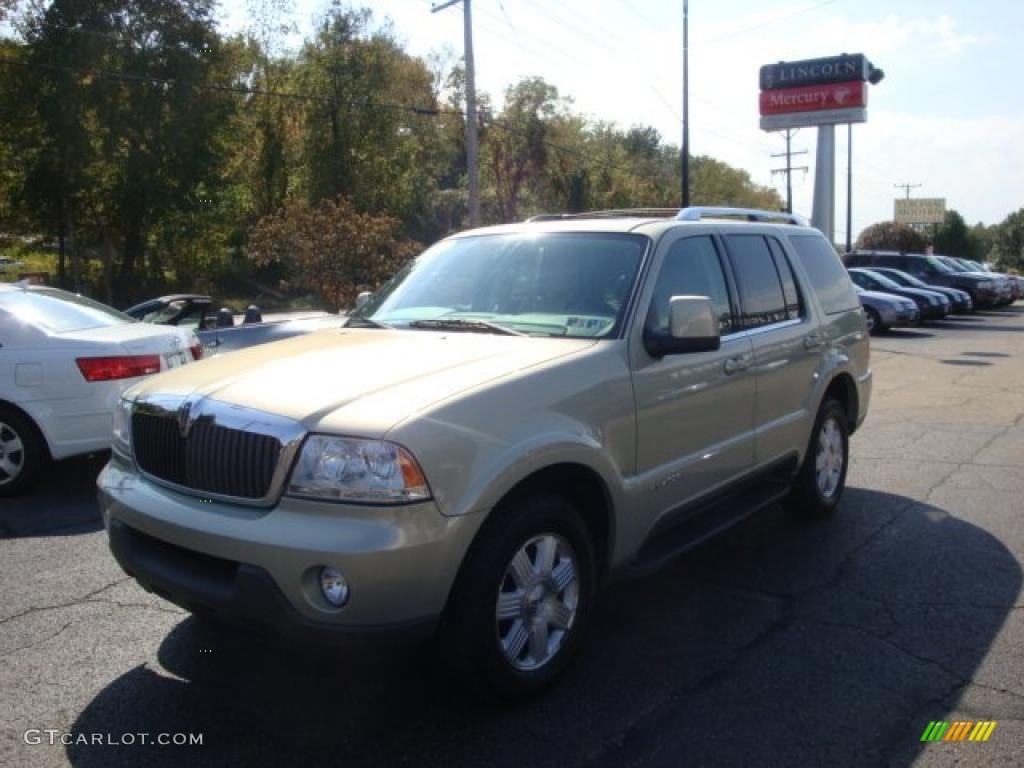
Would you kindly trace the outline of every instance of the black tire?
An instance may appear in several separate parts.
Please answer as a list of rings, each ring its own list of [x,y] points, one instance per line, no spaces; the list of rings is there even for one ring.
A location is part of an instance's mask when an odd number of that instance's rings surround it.
[[[452,674],[463,690],[476,697],[514,701],[538,692],[556,679],[576,656],[585,637],[595,601],[597,585],[597,568],[593,540],[580,514],[568,501],[554,494],[540,493],[513,498],[496,507],[461,568],[436,639],[444,669]],[[530,597],[531,590],[520,590],[510,566],[519,552],[529,553],[530,541],[559,541],[555,571],[564,570],[568,558],[575,565],[575,612],[566,630],[554,630],[548,640],[558,645],[545,662],[529,670],[516,664],[529,664],[534,646],[524,646],[525,660],[509,660],[502,639],[515,636],[514,622],[527,626],[520,618],[501,620],[497,616],[499,592],[511,598],[510,591],[522,591],[521,606],[537,611],[539,624],[554,601],[564,606],[570,601],[570,593],[564,589],[546,597]],[[532,551],[539,556],[539,544]],[[539,584],[532,589],[545,591]]]
[[[880,316],[876,310],[870,307],[865,307],[864,309],[867,320],[867,327],[870,335],[875,335],[884,332],[884,328]]]
[[[803,463],[784,504],[790,512],[804,518],[822,518],[830,516],[836,509],[842,497],[849,463],[849,428],[845,409],[837,400],[829,398],[822,403],[817,416]],[[822,488],[819,480],[817,464],[820,451],[824,448],[822,435],[828,424],[836,429],[842,452],[838,475],[825,483],[826,487]],[[827,447],[824,451],[826,463],[830,457]],[[831,444],[827,437],[823,441]]]
[[[31,483],[46,458],[46,452],[40,436],[34,424],[19,412],[7,407],[0,405],[0,497],[12,496],[26,489]]]

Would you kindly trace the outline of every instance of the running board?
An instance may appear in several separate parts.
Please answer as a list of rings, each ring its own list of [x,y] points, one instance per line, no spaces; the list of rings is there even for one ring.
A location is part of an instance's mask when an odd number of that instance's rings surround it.
[[[633,560],[622,570],[626,577],[643,576],[658,570],[677,557],[719,533],[785,497],[790,489],[797,467],[795,458],[785,460],[750,480],[721,494],[685,506],[671,514],[670,524],[656,526]]]

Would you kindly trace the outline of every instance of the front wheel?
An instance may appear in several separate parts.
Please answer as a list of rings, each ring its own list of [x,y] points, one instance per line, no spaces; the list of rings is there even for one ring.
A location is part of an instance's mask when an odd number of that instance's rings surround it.
[[[868,333],[874,335],[882,332],[884,328],[882,324],[881,319],[877,311],[869,307],[865,307],[865,314]]]
[[[475,693],[484,692],[505,699],[517,699],[540,690],[554,680],[572,660],[581,645],[589,621],[597,586],[595,550],[591,537],[578,511],[566,499],[543,493],[504,503],[490,513],[496,516],[481,533],[459,575],[439,632],[440,650],[448,667],[465,687]]]
[[[819,410],[802,466],[786,501],[786,506],[794,513],[804,517],[821,518],[830,515],[838,505],[844,489],[849,460],[849,429],[845,409],[837,400],[827,399]]]

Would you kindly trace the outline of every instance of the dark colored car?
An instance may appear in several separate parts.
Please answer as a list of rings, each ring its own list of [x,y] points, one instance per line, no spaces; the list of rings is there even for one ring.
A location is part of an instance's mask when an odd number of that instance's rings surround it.
[[[880,266],[898,269],[920,279],[926,283],[956,288],[968,292],[976,308],[990,307],[996,305],[1000,300],[998,280],[994,276],[955,271],[938,257],[924,254],[911,254],[887,251],[856,251],[847,255],[844,260],[848,267],[863,267],[869,269]]]
[[[918,307],[922,320],[931,320],[942,319],[950,313],[952,304],[948,298],[941,293],[925,289],[906,287],[880,273],[862,268],[849,268],[849,273],[854,284],[865,290],[886,293],[903,297],[914,301]]]
[[[952,302],[952,312],[958,314],[964,314],[973,312],[973,301],[967,292],[959,289],[942,286],[930,285],[909,274],[896,269],[885,267],[872,267],[871,271],[882,275],[905,287],[925,289],[943,294]]]
[[[1014,288],[1008,276],[994,273],[968,265],[955,258],[946,256],[937,256],[940,260],[956,273],[974,275],[995,281],[998,297],[994,303],[995,306],[1013,303]]]
[[[1011,291],[1011,301],[1016,302],[1024,293],[1024,288],[1021,280],[1018,276],[996,271],[977,261],[960,258],[954,260],[967,269],[985,274],[992,274],[1001,277],[1006,278],[1009,283]]]
[[[348,318],[319,312],[292,313],[273,317],[265,321],[259,308],[255,306],[248,307],[240,324],[236,324],[234,312],[225,307],[213,312],[214,303],[211,297],[198,294],[174,294],[147,301],[127,309],[125,313],[144,322],[193,327],[202,344],[204,356],[210,356],[247,347],[284,339],[318,330],[343,326]]]
[[[872,334],[882,333],[893,327],[903,327],[917,325],[920,321],[920,314],[916,303],[909,299],[890,294],[865,290],[858,287],[856,289],[867,320],[868,331]]]

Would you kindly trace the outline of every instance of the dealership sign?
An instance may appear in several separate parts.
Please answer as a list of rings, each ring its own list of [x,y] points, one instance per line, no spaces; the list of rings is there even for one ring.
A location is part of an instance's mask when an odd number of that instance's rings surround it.
[[[867,107],[867,83],[860,81],[826,84],[779,90],[763,91],[760,95],[760,112],[762,116],[786,113]]]
[[[760,67],[760,128],[769,131],[818,125],[866,122],[867,84],[879,81],[883,75],[861,54],[845,55],[794,62],[781,62]]]
[[[913,225],[940,224],[944,222],[947,201],[943,198],[915,198],[913,199],[895,199],[894,220],[898,223]]]
[[[868,81],[874,68],[863,54],[844,55],[839,56],[792,62],[783,62],[762,66],[760,70],[760,90],[776,90],[816,84],[857,81]]]

